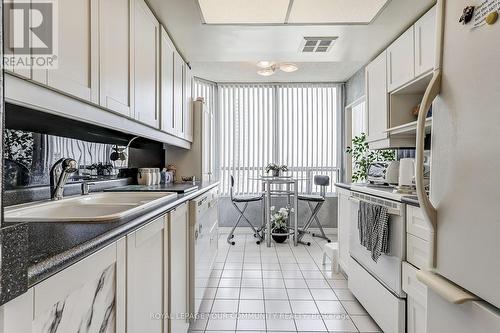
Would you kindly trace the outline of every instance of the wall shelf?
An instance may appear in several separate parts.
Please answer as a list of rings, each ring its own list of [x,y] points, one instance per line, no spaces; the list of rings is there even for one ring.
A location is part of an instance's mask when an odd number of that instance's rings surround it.
[[[390,128],[385,131],[387,133],[391,135],[391,136],[402,135],[408,136],[411,135],[416,135],[417,121],[413,121],[408,123]],[[428,117],[426,120],[425,126],[426,130],[426,133],[430,133],[430,132],[432,125],[432,117]]]

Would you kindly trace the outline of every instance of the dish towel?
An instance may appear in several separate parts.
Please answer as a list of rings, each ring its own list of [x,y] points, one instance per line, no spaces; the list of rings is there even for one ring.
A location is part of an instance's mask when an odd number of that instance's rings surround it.
[[[389,216],[387,208],[369,203],[361,201],[358,212],[358,227],[360,242],[367,250],[371,252],[371,257],[376,263],[381,254],[387,254],[389,251]]]

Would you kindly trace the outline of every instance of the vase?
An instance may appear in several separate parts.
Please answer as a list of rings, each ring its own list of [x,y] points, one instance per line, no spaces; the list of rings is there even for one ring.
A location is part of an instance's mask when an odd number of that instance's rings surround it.
[[[273,177],[279,177],[280,175],[280,170],[272,170],[272,173]]]
[[[286,229],[275,229],[272,236],[273,240],[277,243],[283,243],[287,240],[288,236],[288,230]],[[275,235],[275,234],[283,233],[283,235]]]

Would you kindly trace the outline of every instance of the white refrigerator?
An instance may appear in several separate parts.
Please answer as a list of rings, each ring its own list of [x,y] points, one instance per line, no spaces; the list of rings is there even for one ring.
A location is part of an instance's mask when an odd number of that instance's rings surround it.
[[[419,200],[429,223],[434,229],[434,264],[426,271],[422,271],[417,277],[428,286],[427,333],[449,332],[458,333],[481,332],[500,332],[500,75],[500,20],[492,25],[485,24],[474,28],[474,20],[465,26],[458,22],[464,8],[470,5],[490,6],[486,12],[500,10],[500,0],[438,0],[438,41],[442,54],[437,53],[435,79],[428,89],[428,100],[423,102],[421,111],[427,109],[427,105],[433,101],[432,154],[430,202],[424,194],[422,182],[419,187]],[[423,180],[419,158],[423,151],[422,119],[418,119],[420,127],[417,136],[417,183]]]

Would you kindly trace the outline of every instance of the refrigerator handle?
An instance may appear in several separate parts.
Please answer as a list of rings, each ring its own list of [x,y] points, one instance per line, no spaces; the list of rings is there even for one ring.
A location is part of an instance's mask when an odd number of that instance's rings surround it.
[[[435,99],[440,94],[442,72],[441,68],[442,62],[442,58],[444,23],[444,12],[445,0],[438,0],[436,5],[437,9],[436,18],[436,27],[435,62],[433,76],[426,90],[420,106],[417,123],[416,144],[416,173],[415,177],[418,200],[431,231],[430,245],[432,253],[432,258],[429,268],[434,268],[436,264],[436,249],[437,211],[431,202],[425,190],[424,181],[424,154],[425,126],[427,113]]]
[[[421,270],[417,272],[417,279],[437,294],[447,301],[453,304],[462,304],[469,301],[476,301],[480,300],[478,297],[463,289],[441,276],[432,272]]]

